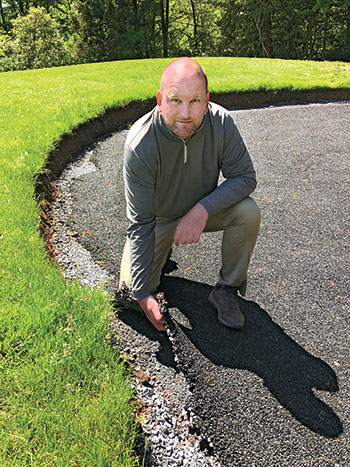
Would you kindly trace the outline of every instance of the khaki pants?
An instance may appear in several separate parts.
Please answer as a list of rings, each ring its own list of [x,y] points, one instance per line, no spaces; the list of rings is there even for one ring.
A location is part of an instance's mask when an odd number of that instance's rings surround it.
[[[209,216],[204,232],[223,231],[221,251],[222,255],[222,266],[220,270],[217,285],[238,287],[243,296],[246,290],[247,274],[249,264],[257,238],[261,218],[259,209],[253,198],[247,197],[239,203],[219,211],[215,215]],[[173,243],[175,231],[180,219],[173,220],[160,220],[156,222],[155,231],[155,247],[153,267],[150,282],[150,290],[154,292],[160,282],[161,272]],[[129,239],[127,239],[124,249],[121,266],[120,283],[125,282],[129,287],[131,284],[129,248]]]

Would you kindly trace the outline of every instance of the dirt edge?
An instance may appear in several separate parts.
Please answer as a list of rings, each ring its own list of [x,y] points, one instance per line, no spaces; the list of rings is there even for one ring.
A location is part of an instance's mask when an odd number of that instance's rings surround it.
[[[123,107],[110,108],[102,115],[87,121],[77,126],[71,133],[62,135],[54,150],[50,152],[45,163],[36,179],[35,192],[37,199],[43,200],[41,207],[41,215],[40,230],[46,240],[49,252],[54,256],[54,251],[51,240],[52,232],[51,226],[53,221],[51,203],[56,199],[56,192],[53,183],[61,174],[66,165],[77,157],[85,147],[93,143],[100,137],[108,134],[123,126],[136,120],[154,107],[156,103],[155,99],[149,99],[144,101],[134,101]],[[307,90],[295,91],[287,90],[220,93],[211,93],[211,100],[227,108],[254,108],[266,105],[294,101],[306,103],[312,103],[326,101],[350,100],[350,88],[334,89],[323,88],[316,90]]]

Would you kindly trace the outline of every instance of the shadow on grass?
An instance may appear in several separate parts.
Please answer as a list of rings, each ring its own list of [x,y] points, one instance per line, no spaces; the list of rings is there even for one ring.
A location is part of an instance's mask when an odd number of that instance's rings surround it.
[[[338,392],[338,384],[336,375],[332,368],[322,360],[311,355],[286,334],[281,327],[274,323],[266,311],[254,302],[240,298],[240,305],[246,319],[244,330],[236,331],[224,327],[217,320],[216,311],[208,304],[207,299],[212,287],[208,285],[176,277],[164,277],[160,288],[164,292],[170,308],[177,308],[176,313],[171,313],[172,319],[179,332],[177,337],[182,361],[189,360],[188,368],[195,383],[196,379],[195,373],[201,371],[200,365],[196,368],[198,362],[190,350],[192,344],[198,351],[198,355],[206,357],[215,365],[228,368],[248,370],[259,376],[271,393],[298,421],[311,430],[329,438],[335,438],[342,433],[342,423],[332,409],[314,395],[313,388],[331,392]],[[158,333],[148,321],[139,314],[131,311],[119,316],[124,322],[152,340],[159,340],[161,347],[157,356],[161,363],[175,367],[170,344],[164,333]],[[186,362],[181,368],[187,373]]]

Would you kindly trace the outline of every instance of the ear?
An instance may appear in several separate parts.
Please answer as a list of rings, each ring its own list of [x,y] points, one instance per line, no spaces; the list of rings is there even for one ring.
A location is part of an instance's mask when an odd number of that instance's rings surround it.
[[[162,94],[160,90],[158,90],[156,96],[157,103],[159,111],[161,112],[162,110]]]
[[[206,97],[206,114],[208,111],[208,106],[210,98],[210,94],[211,93],[207,92]]]

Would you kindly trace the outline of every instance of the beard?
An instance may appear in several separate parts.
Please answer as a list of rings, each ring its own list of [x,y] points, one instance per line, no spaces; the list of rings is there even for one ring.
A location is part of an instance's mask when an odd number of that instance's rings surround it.
[[[199,128],[201,123],[197,125],[194,121],[190,120],[192,121],[181,122],[183,121],[177,121],[173,122],[170,126],[168,123],[168,126],[173,133],[177,136],[183,139],[185,139],[189,137]]]

